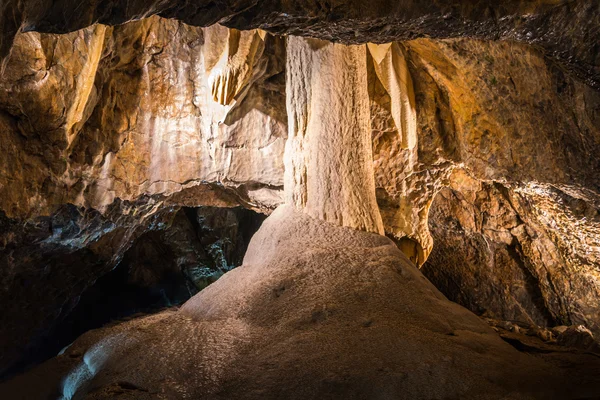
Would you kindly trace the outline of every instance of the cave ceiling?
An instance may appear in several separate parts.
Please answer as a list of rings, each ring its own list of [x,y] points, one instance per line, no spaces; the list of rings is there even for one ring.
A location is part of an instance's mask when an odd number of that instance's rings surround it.
[[[596,0],[537,0],[533,1],[513,0],[499,2],[491,0],[453,0],[441,2],[372,0],[367,2],[360,0],[244,0],[198,1],[156,1],[134,0],[130,1],[28,0],[5,0],[2,6],[0,17],[1,30],[0,55],[3,59],[9,51],[14,36],[19,30],[60,33],[77,30],[96,23],[115,25],[156,15],[178,19],[193,26],[207,26],[218,23],[239,29],[251,29],[260,28],[274,33],[308,36],[347,43],[380,43],[424,37],[437,38],[468,37],[492,40],[509,40],[532,44],[543,49],[547,55],[557,60],[594,86],[600,85],[600,61],[598,57],[600,6]]]

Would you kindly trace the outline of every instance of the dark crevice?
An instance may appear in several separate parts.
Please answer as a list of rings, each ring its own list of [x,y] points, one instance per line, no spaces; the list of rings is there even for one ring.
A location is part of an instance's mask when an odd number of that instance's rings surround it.
[[[86,247],[74,252],[59,253],[45,261],[46,277],[39,282],[23,282],[24,285],[42,284],[50,279],[58,280],[57,287],[65,274],[77,274],[81,276],[76,284],[88,286],[80,291],[73,287],[73,296],[65,303],[58,304],[60,315],[49,331],[31,341],[29,349],[21,360],[0,377],[4,380],[54,356],[63,348],[87,331],[139,315],[154,313],[169,307],[178,306],[231,269],[241,265],[249,241],[266,217],[246,209],[202,207],[198,208],[182,208],[163,224],[146,227],[147,231],[137,236],[114,269],[106,268],[107,259],[101,259]],[[36,230],[39,237],[50,236],[55,241],[72,242],[89,233],[91,226],[81,226],[82,214],[73,207],[48,220]],[[49,252],[57,251],[56,245],[51,245],[46,238],[38,243]],[[10,226],[10,219],[4,222],[0,221],[0,225]],[[108,271],[99,277],[93,275],[103,270]],[[11,251],[5,247],[3,251]]]
[[[545,303],[545,299],[543,293],[541,292],[539,278],[535,277],[526,264],[522,257],[522,251],[518,242],[517,242],[507,247],[507,249],[509,254],[515,261],[523,273],[525,280],[525,286],[527,291],[534,306],[539,313],[546,321],[546,326],[553,326],[557,324],[555,320]]]

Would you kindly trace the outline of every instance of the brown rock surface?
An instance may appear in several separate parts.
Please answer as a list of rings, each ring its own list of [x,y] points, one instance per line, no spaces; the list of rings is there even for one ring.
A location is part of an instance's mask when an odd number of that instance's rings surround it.
[[[503,39],[534,44],[544,49],[548,55],[566,65],[597,88],[600,81],[600,62],[598,56],[600,5],[596,0],[540,0],[532,1],[510,0],[499,2],[492,0],[449,0],[442,2],[435,1],[343,0],[332,1],[316,0],[225,0],[217,2],[206,0],[199,1],[177,0],[158,1],[134,0],[124,2],[109,0],[98,1],[80,0],[6,0],[0,6],[0,57],[4,58],[10,48],[15,33],[20,30],[62,33],[84,28],[97,22],[114,25],[159,14],[168,18],[176,18],[194,26],[206,26],[220,22],[238,29],[262,28],[276,32],[353,43],[377,42],[384,43],[396,40],[408,40],[423,36],[435,38],[462,37],[474,37],[491,40]]]
[[[0,372],[4,375],[10,368],[14,371],[53,356],[63,347],[87,330],[138,311],[146,311],[183,302],[227,271],[240,265],[250,237],[258,227],[262,218],[248,210],[216,208],[182,209],[167,206],[156,212],[149,212],[156,204],[133,204],[117,201],[103,214],[69,205],[62,207],[52,216],[33,219],[26,223],[0,215],[0,301],[3,305],[0,317]]]
[[[599,229],[598,208],[594,204],[595,198],[586,196],[586,192],[568,191],[551,185],[533,184],[526,185],[491,183],[483,183],[457,176],[451,187],[440,192],[433,203],[430,219],[435,245],[431,256],[423,268],[424,274],[453,300],[480,314],[484,314],[494,318],[542,326],[583,324],[595,332],[599,331],[598,321],[600,292],[597,285],[600,274],[598,270]]]
[[[3,189],[0,206],[9,216],[19,217],[51,213],[60,204],[71,203],[101,210],[115,199],[134,200],[142,196],[195,190],[206,183],[218,182],[233,187],[245,186],[238,191],[251,203],[254,199],[253,192],[257,193],[257,207],[271,204],[277,197],[270,188],[283,185],[283,166],[281,160],[286,135],[284,82],[276,77],[284,72],[284,48],[281,40],[268,35],[255,52],[247,85],[240,87],[235,102],[224,106],[213,100],[207,77],[218,68],[209,64],[212,55],[228,43],[228,29],[216,26],[204,29],[189,27],[175,21],[153,18],[115,28],[95,27],[63,36],[29,33],[18,36],[3,78],[0,82],[0,102],[3,112],[4,136],[1,146],[7,156],[2,159],[0,184]],[[220,205],[206,195],[205,204]]]
[[[284,2],[278,6],[298,8],[271,18],[264,28],[362,42],[369,40],[409,39],[427,33],[441,37],[461,35],[511,38],[540,45],[546,52],[525,44],[464,39],[404,41],[366,51],[376,194],[386,233],[420,266],[427,261],[425,273],[450,297],[473,311],[543,326],[584,324],[598,336],[600,288],[598,283],[599,207],[600,93],[557,66],[550,54],[597,83],[597,50],[593,49],[597,2],[534,2],[510,2],[500,7],[481,2],[440,10],[440,6],[401,2],[385,10],[376,2],[358,13],[357,2],[344,2],[306,14],[314,2]],[[115,27],[93,26],[64,35],[17,33],[0,84],[0,207],[13,228],[2,231],[5,243],[21,243],[10,235],[35,239],[40,235],[27,236],[32,225],[46,229],[43,221],[69,204],[116,222],[116,230],[126,230],[172,206],[240,205],[268,212],[282,202],[284,142],[288,133],[285,100],[285,40],[256,31],[240,32],[217,26],[198,28],[176,21],[155,17]],[[166,9],[148,9],[152,3],[93,10],[86,2],[69,10],[87,18],[62,20],[39,2],[41,14],[29,16],[24,26],[59,32],[85,26],[97,19],[112,23],[162,11],[198,25],[222,17],[198,4]],[[243,12],[223,23],[243,27],[262,23],[271,6],[237,3],[223,13]],[[3,3],[2,18],[11,10],[15,21],[32,3],[23,1],[17,10]],[[88,252],[86,237],[96,232],[91,227],[72,237]],[[10,276],[21,264],[8,256],[2,268]],[[3,287],[8,297],[20,289],[18,282],[8,279]],[[43,309],[43,295],[29,297],[31,310]],[[28,335],[18,334],[7,346],[22,346]],[[142,210],[120,204],[150,203]],[[101,253],[120,253],[108,243]],[[55,11],[69,5],[69,1],[57,3]],[[479,24],[463,25],[477,16]],[[412,12],[397,18],[408,7]]]
[[[418,125],[416,156],[403,149],[391,115],[390,98],[376,80],[371,82],[372,115],[375,168],[378,198],[387,233],[394,236],[402,249],[421,265],[420,250],[426,256],[432,242],[434,252],[426,265],[425,273],[449,297],[478,313],[488,312],[499,318],[543,325],[584,324],[597,333],[598,315],[598,246],[599,242],[597,156],[600,140],[600,97],[598,92],[570,78],[529,47],[508,43],[492,43],[462,39],[445,41],[415,40],[404,44],[414,86]],[[428,212],[435,197],[434,209]]]
[[[268,219],[253,238],[242,267],[232,271],[188,302],[179,312],[171,312],[88,333],[57,357],[28,374],[2,386],[1,390],[18,398],[35,399],[54,394],[69,398],[109,399],[119,394],[126,398],[222,398],[253,399],[372,398],[427,399],[441,397],[468,399],[482,398],[549,399],[592,398],[599,395],[597,382],[574,377],[578,372],[565,370],[514,350],[473,314],[445,299],[402,254],[391,241],[381,236],[352,230],[316,220],[283,205]],[[33,378],[38,383],[34,393],[28,384]]]

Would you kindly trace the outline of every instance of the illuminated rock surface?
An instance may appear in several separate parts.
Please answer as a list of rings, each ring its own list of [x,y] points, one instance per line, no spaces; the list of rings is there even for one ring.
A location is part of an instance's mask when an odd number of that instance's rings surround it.
[[[270,1],[178,2],[114,2],[7,0],[0,7],[2,73],[0,84],[0,300],[7,306],[0,319],[0,374],[24,359],[22,349],[35,349],[69,317],[84,292],[131,253],[146,254],[157,271],[165,264],[152,247],[189,241],[185,233],[171,242],[162,236],[195,230],[179,226],[180,207],[245,207],[268,214],[284,201],[283,185],[292,190],[287,202],[312,216],[346,226],[378,232],[384,231],[446,296],[498,325],[544,337],[546,347],[561,336],[544,329],[564,325],[600,337],[600,180],[600,101],[599,84],[600,3],[594,0],[521,2],[451,1],[441,5],[425,2],[353,1]],[[315,39],[283,38],[259,30],[239,31],[210,23],[218,21],[227,26],[297,34],[363,45],[348,48]],[[311,137],[287,122],[290,109],[314,132]],[[297,74],[311,76],[293,95],[289,78]],[[176,19],[153,17],[116,26],[91,25],[95,21],[116,24],[156,14]],[[178,269],[189,253],[171,249]],[[288,130],[293,155],[283,163]],[[504,338],[520,350],[530,348],[519,339]],[[314,44],[301,64],[302,43]],[[71,32],[58,35],[34,32]],[[371,134],[372,150],[365,149]],[[302,176],[305,165],[313,171]]]
[[[365,46],[346,46],[318,40],[290,37],[287,46],[287,102],[289,133],[284,160],[285,164],[285,202],[316,218],[350,228],[383,234],[383,225],[375,197],[368,101]]]
[[[177,312],[168,312],[88,333],[74,343],[61,355],[0,389],[7,394],[17,386],[24,398],[33,399],[59,392],[66,398],[108,399],[117,397],[143,399],[162,398],[251,399],[394,398],[427,399],[443,397],[467,399],[591,398],[600,395],[597,376],[585,374],[575,377],[546,361],[520,353],[501,340],[495,332],[473,314],[444,298],[387,238],[318,221],[283,205],[264,224],[252,240],[242,267],[234,270],[190,300]],[[598,358],[590,355],[586,358],[590,372],[599,365]],[[26,384],[31,378],[36,380],[36,387]],[[554,362],[565,361],[558,352]],[[68,377],[61,383],[60,374]]]
[[[347,43],[363,43],[368,42],[385,43],[397,40],[407,40],[425,36],[435,38],[460,37],[474,37],[491,40],[503,39],[535,44],[596,87],[600,84],[600,66],[596,44],[600,42],[599,19],[600,4],[595,0],[550,0],[497,2],[493,0],[430,2],[375,0],[366,3],[362,0],[340,0],[335,2],[319,0],[223,0],[217,4],[211,0],[188,1],[182,0],[149,1],[145,0],[118,1],[106,0],[99,2],[84,0],[6,0],[0,8],[0,56],[5,56],[9,51],[14,35],[18,30],[62,33],[83,28],[97,22],[108,24],[120,24],[158,14],[168,18],[175,18],[195,26],[207,26],[219,22],[238,29],[263,28],[279,33],[316,37],[328,40],[341,40]]]
[[[209,78],[223,72],[218,60],[221,54],[227,59],[229,36],[227,29],[216,26],[204,30],[186,26],[178,22],[153,18],[136,23],[114,28],[91,28],[63,36],[53,36],[31,33],[19,35],[0,86],[0,103],[6,112],[1,115],[6,136],[1,145],[7,156],[2,159],[2,188],[1,208],[10,216],[19,217],[51,213],[59,204],[71,203],[101,210],[115,199],[134,200],[143,195],[168,194],[175,192],[211,191],[208,183],[219,182],[232,187],[246,186],[237,190],[246,198],[252,198],[252,191],[268,191],[283,184],[283,166],[281,160],[286,136],[284,79],[277,79],[277,74],[284,74],[284,41],[270,36],[254,51],[245,85],[237,89],[236,100],[224,105],[214,100]],[[214,199],[202,194],[206,205],[223,205],[217,193]],[[100,54],[94,58],[90,54],[92,47]]]

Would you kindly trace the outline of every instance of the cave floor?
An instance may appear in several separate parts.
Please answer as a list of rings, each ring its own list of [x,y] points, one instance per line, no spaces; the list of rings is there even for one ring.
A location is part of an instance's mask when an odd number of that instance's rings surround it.
[[[0,392],[12,399],[366,399],[600,399],[600,357],[594,354],[568,350],[519,333],[495,331],[476,315],[445,298],[386,237],[341,227],[311,218],[284,205],[274,212],[252,239],[243,263],[179,308],[90,331],[79,338],[59,356],[1,385]]]

